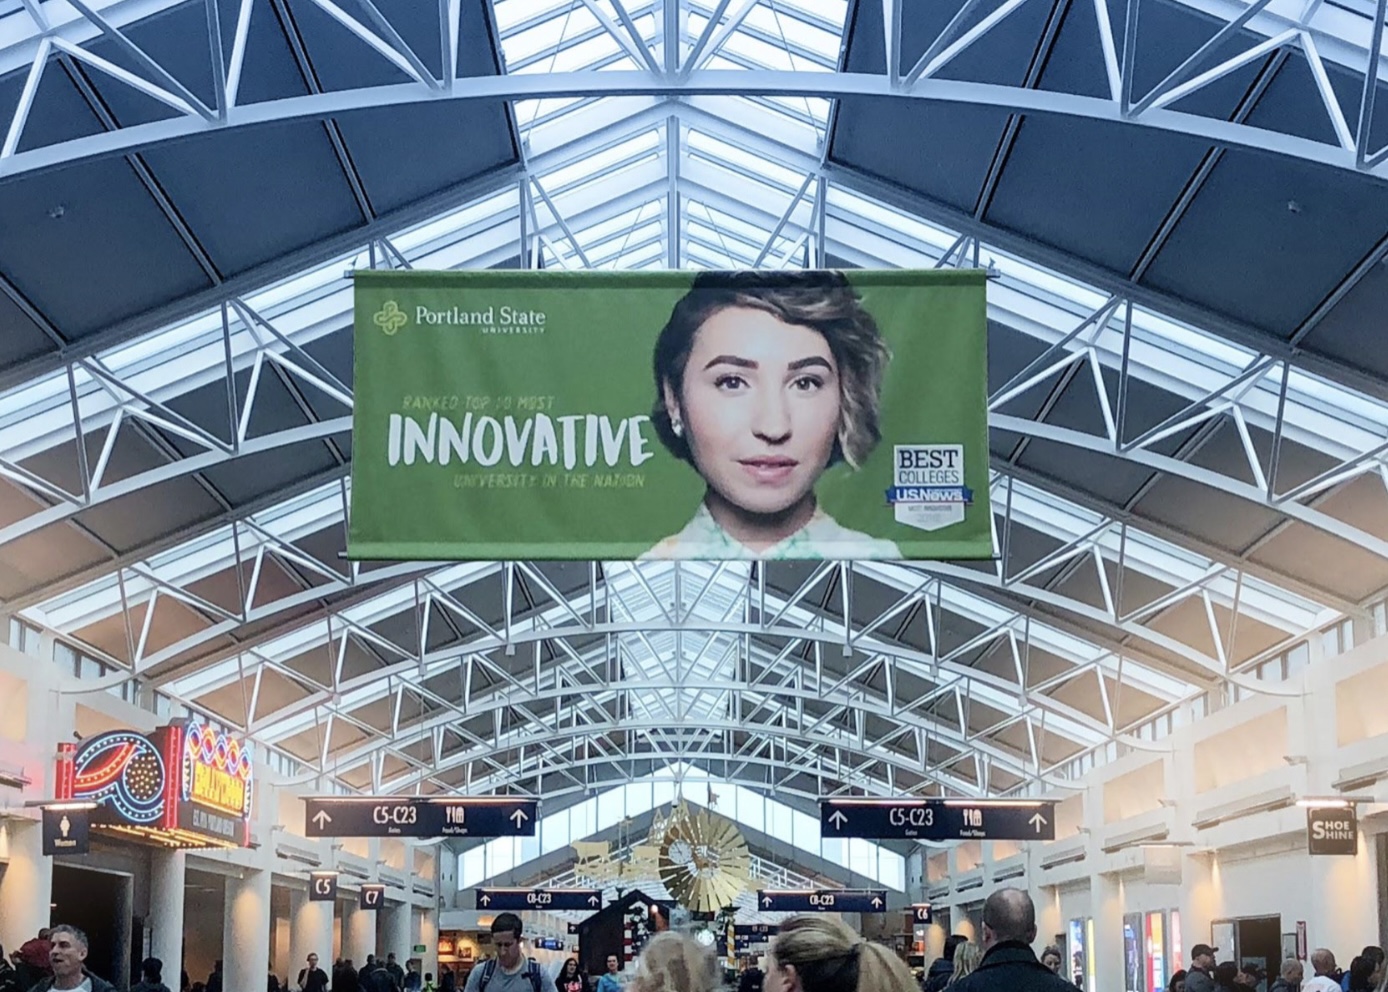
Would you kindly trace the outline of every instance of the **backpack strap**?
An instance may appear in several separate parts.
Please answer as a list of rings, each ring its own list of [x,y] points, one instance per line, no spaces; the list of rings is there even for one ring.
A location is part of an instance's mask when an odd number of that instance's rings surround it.
[[[543,992],[543,976],[538,963],[534,958],[528,958],[527,974],[532,986],[534,992]]]
[[[495,973],[497,965],[496,958],[490,958],[482,965],[482,973],[479,982],[479,992],[484,992]]]

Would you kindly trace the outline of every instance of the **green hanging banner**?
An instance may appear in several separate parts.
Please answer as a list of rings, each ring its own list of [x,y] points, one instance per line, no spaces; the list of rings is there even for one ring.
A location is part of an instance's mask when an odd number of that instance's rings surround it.
[[[993,553],[988,502],[985,275],[976,271],[817,271],[716,273],[358,271],[355,276],[355,399],[349,556],[354,559],[439,560],[550,559],[941,559],[990,557]]]

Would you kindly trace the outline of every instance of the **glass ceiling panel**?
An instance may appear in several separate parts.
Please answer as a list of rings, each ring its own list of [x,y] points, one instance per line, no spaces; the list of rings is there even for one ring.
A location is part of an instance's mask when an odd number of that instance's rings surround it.
[[[552,853],[591,836],[605,826],[599,819],[602,811],[617,809],[618,819],[634,819],[668,804],[671,800],[640,786],[658,782],[677,782],[684,787],[697,786],[702,795],[692,791],[687,798],[700,805],[707,805],[709,791],[718,797],[713,811],[758,832],[768,832],[768,824],[782,824],[790,829],[770,831],[775,838],[807,854],[846,866],[849,859],[841,857],[841,842],[819,838],[819,823],[814,817],[740,785],[716,779],[700,768],[677,762],[625,784],[602,791],[564,810],[542,816],[537,828],[536,856]],[[509,837],[487,841],[459,853],[457,883],[459,890],[474,887],[487,879],[523,867],[522,854]],[[869,841],[859,841],[854,850],[852,869],[897,892],[905,889],[905,857]]]

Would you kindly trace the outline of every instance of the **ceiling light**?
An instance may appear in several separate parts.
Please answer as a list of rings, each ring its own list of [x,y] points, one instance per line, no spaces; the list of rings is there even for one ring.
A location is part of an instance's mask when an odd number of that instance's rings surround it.
[[[1352,805],[1356,800],[1344,797],[1309,797],[1297,800],[1296,805],[1303,808],[1346,808]]]

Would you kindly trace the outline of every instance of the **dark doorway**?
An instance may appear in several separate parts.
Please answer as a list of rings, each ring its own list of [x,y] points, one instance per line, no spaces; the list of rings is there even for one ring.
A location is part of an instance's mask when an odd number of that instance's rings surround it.
[[[1282,949],[1280,916],[1240,919],[1236,921],[1238,960],[1239,965],[1256,964],[1266,976],[1258,988],[1266,990],[1269,982],[1277,976],[1280,970]]]
[[[122,907],[124,888],[130,881],[124,876],[54,863],[52,894],[53,905],[51,923],[73,925],[88,934],[89,946],[86,967],[90,972],[120,988],[129,987],[129,977],[118,973],[130,950],[124,946],[129,931],[116,925]]]

